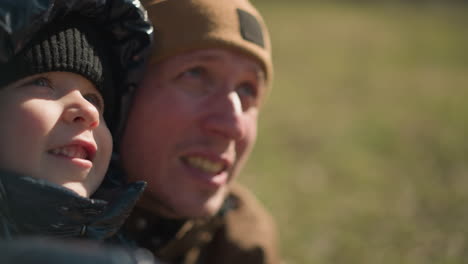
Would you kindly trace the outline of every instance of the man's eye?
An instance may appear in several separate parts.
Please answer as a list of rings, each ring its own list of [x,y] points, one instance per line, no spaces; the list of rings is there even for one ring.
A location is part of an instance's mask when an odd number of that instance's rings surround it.
[[[202,67],[197,67],[199,66],[195,67],[194,67],[187,70],[182,73],[182,76],[185,77],[199,78],[200,77],[205,73],[205,69]]]
[[[244,112],[245,111],[249,109],[258,105],[258,88],[254,83],[248,82],[244,82],[237,86],[236,92],[241,100],[241,101]]]
[[[247,97],[256,98],[258,94],[257,91],[256,87],[252,83],[246,82],[244,82],[239,85],[237,89],[237,93],[242,97]]]
[[[99,95],[91,93],[87,94],[86,93],[83,97],[92,104],[98,109],[98,111],[102,113],[104,110],[104,106],[103,99]]]

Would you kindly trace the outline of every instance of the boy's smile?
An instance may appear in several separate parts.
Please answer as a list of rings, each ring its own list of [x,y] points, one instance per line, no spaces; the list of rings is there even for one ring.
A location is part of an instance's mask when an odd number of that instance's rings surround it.
[[[91,82],[82,76],[74,73],[66,72],[51,72],[32,76],[18,81],[0,89],[0,167],[21,173],[32,177],[44,179],[72,190],[83,196],[89,196],[100,185],[108,166],[112,149],[112,142],[110,133],[102,118],[103,108],[103,103],[101,95]]]
[[[86,168],[91,168],[93,165],[93,160],[96,153],[97,149],[95,142],[80,140],[75,140],[68,145],[55,148],[48,151],[51,154],[60,158],[70,159],[73,163],[79,166]]]

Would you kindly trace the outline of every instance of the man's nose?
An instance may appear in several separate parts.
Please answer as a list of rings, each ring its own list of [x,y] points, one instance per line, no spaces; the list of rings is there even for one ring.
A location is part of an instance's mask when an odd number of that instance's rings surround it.
[[[210,104],[209,109],[209,113],[204,122],[204,128],[208,131],[229,139],[239,140],[245,136],[245,119],[241,101],[237,93],[234,91],[231,93],[217,97],[215,101]]]
[[[100,119],[100,115],[98,110],[96,106],[91,103],[78,91],[74,91],[65,96],[68,97],[63,115],[65,121],[71,124],[81,124],[84,128],[89,129],[93,129],[99,126]]]

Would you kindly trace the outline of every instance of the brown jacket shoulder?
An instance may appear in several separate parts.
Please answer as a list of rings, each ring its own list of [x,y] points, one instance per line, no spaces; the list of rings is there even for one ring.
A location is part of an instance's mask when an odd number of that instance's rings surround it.
[[[153,247],[147,243],[141,243],[135,234],[129,234],[135,238],[138,245],[150,249],[155,255],[169,263],[194,264],[239,264],[280,264],[277,240],[277,229],[271,216],[250,191],[235,182],[231,187],[230,193],[226,201],[223,212],[209,220],[189,221],[183,224],[171,240],[161,247]],[[133,233],[139,231],[131,227],[145,215],[149,213],[137,208],[130,218],[126,227],[128,232]],[[150,221],[149,225],[157,227],[158,223],[151,223],[152,216],[148,216],[145,221]],[[157,236],[151,240],[158,240]]]
[[[239,263],[248,264],[252,263],[271,264],[275,264],[280,263],[278,254],[277,235],[277,230],[274,222],[271,216],[253,195],[245,188],[238,184],[233,184],[230,195],[233,208],[225,215],[223,223],[214,235],[213,240],[202,250],[201,254],[202,263],[217,263],[230,264]]]

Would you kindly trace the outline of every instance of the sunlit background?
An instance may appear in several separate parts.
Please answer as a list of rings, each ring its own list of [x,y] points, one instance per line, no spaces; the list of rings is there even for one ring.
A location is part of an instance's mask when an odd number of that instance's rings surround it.
[[[275,68],[274,88],[262,113],[257,146],[241,180],[253,189],[277,220],[281,236],[281,250],[287,263],[360,264],[390,264],[467,263],[468,256],[468,6],[459,1],[451,4],[447,1],[366,1],[288,1],[252,0],[264,15],[272,34]]]

